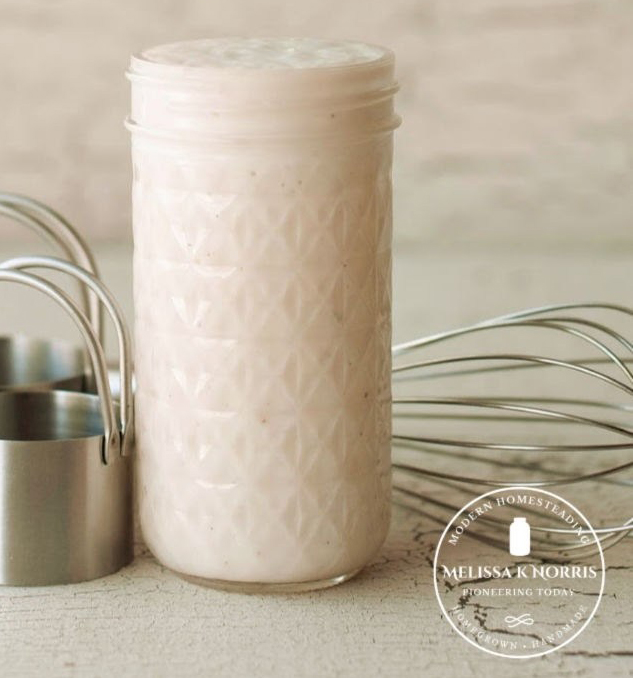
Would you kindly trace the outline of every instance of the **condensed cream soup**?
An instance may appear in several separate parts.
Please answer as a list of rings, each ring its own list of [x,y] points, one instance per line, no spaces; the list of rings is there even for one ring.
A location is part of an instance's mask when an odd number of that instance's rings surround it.
[[[399,122],[393,111],[393,54],[384,48],[352,42],[306,39],[210,39],[155,47],[133,57],[128,75],[132,82],[132,111],[128,124],[133,136],[134,271],[139,511],[146,543],[161,562],[179,573],[219,583],[296,584],[298,589],[338,583],[371,561],[385,540],[390,518],[391,354],[391,181],[392,131]]]

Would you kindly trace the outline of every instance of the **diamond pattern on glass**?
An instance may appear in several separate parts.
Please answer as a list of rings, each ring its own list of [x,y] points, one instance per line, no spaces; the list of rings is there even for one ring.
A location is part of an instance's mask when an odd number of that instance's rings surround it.
[[[202,577],[240,581],[287,582],[323,579],[363,567],[381,545],[388,527],[390,482],[391,141],[386,137],[335,152],[313,149],[258,156],[207,150],[184,159],[170,149],[135,141],[134,224],[139,490],[141,521],[147,544],[163,563],[181,572]]]

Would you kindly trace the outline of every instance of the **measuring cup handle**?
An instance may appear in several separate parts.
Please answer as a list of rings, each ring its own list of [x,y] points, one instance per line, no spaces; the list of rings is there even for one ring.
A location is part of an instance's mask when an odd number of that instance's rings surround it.
[[[99,395],[104,426],[103,462],[107,464],[115,455],[120,455],[122,448],[122,434],[117,425],[114,406],[109,385],[105,356],[97,336],[88,320],[76,304],[66,293],[56,286],[37,276],[12,269],[0,269],[0,281],[6,281],[21,284],[39,291],[55,301],[74,321],[81,333],[88,349]]]
[[[18,194],[0,192],[0,214],[19,222],[37,232],[54,245],[60,247],[71,261],[92,273],[95,277],[99,277],[97,265],[85,241],[66,219],[52,209],[38,201]],[[90,294],[82,286],[81,293],[86,312],[102,344],[104,339],[101,306],[97,297]]]
[[[73,277],[91,289],[106,309],[115,327],[118,341],[119,363],[121,386],[121,401],[120,406],[122,445],[122,452],[124,456],[130,452],[133,435],[133,426],[134,412],[132,386],[131,343],[129,331],[119,304],[105,285],[91,273],[73,264],[59,258],[38,256],[15,257],[0,264],[0,270],[14,269],[48,269],[63,272]]]

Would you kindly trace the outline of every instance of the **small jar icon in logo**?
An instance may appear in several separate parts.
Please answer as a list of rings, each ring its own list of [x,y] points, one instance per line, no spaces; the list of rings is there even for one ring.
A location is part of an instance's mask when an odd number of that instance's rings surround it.
[[[516,556],[524,556],[529,555],[531,547],[530,541],[531,537],[530,526],[525,517],[515,517],[510,527],[509,534],[509,550],[511,555]]]

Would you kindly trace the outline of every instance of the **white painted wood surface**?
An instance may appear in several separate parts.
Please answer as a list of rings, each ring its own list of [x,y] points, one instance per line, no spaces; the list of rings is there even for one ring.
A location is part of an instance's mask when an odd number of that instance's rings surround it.
[[[188,584],[161,567],[138,541],[136,561],[116,575],[94,582],[58,588],[20,589],[0,588],[0,675],[4,678],[111,676],[219,677],[386,676],[410,677],[478,676],[578,676],[633,676],[633,539],[605,553],[608,569],[604,599],[590,627],[570,645],[547,657],[520,662],[491,657],[465,643],[443,620],[433,592],[430,562],[440,531],[437,525],[399,507],[394,514],[392,530],[381,556],[356,579],[332,590],[294,596],[264,597],[221,593]],[[400,340],[524,306],[567,300],[600,299],[623,302],[631,300],[630,257],[626,252],[599,255],[478,250],[444,251],[418,249],[397,252],[395,271],[395,336]],[[16,325],[32,334],[73,335],[48,308],[6,301],[9,291],[2,290],[1,334]],[[99,250],[104,277],[131,312],[129,248]],[[605,507],[586,496],[579,507],[597,515]],[[630,512],[631,500],[618,508],[622,515]],[[2,258],[16,250],[3,246]]]

